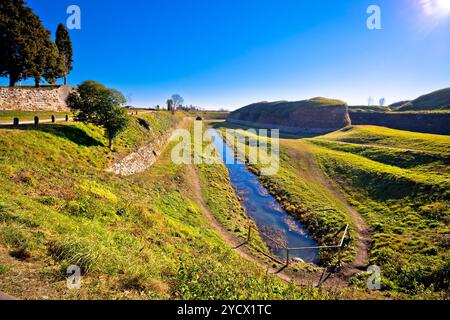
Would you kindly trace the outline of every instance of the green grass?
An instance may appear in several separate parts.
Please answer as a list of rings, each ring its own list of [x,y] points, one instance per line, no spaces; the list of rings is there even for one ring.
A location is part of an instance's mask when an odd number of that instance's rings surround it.
[[[318,97],[313,99],[293,102],[280,101],[274,102],[262,102],[249,105],[235,111],[230,114],[232,118],[250,121],[265,115],[275,114],[279,117],[289,117],[293,113],[299,110],[305,110],[319,108],[348,108],[345,102],[338,100]]]
[[[202,164],[197,164],[196,167],[200,181],[201,191],[207,206],[217,220],[229,233],[237,238],[242,240],[242,243],[247,240],[248,232],[248,226],[251,225],[256,229],[256,226],[253,221],[249,219],[244,209],[236,196],[229,177],[226,166],[219,160],[220,165],[216,162],[209,164],[207,163],[220,158],[215,151],[212,156],[204,152],[208,146],[212,143],[212,139],[205,139],[202,143],[203,152],[201,156],[204,160]],[[268,249],[262,240],[259,235],[255,234],[251,240],[251,244],[260,251],[268,253]],[[204,132],[208,129],[207,125],[203,127]],[[194,148],[194,152],[198,152],[199,148]]]
[[[383,289],[412,294],[430,294],[431,298],[434,291],[444,293],[449,287],[450,253],[448,245],[450,214],[450,185],[449,154],[450,138],[446,136],[413,133],[378,127],[362,126],[347,128],[335,133],[308,140],[315,145],[313,150],[324,171],[341,186],[349,201],[365,219],[372,229],[373,245],[370,254],[372,263],[380,266],[383,273]]]
[[[390,112],[391,110],[391,108],[387,106],[349,106],[349,112],[364,112],[377,113],[381,113]]]
[[[227,112],[223,112],[199,111],[200,112],[195,112],[189,113],[189,116],[193,116],[195,117],[199,116],[203,118],[203,119],[212,120],[222,120],[226,119],[229,115],[231,113]]]
[[[406,150],[390,148],[386,148],[370,145],[361,145],[349,143],[340,143],[319,139],[310,139],[309,141],[319,146],[335,150],[363,156],[363,157],[385,164],[407,169],[412,168],[426,172],[439,172],[437,173],[448,171],[450,166],[450,156],[446,153],[422,151]]]
[[[317,139],[335,142],[345,142],[357,144],[369,144],[373,146],[379,146],[396,148],[402,150],[411,150],[424,151],[436,153],[450,153],[450,136],[430,134],[418,133],[411,132],[375,126],[351,126],[317,138]]]
[[[250,170],[259,176],[262,183],[284,208],[287,212],[298,219],[302,222],[317,242],[322,245],[334,245],[337,241],[333,236],[344,224],[352,224],[351,220],[346,216],[345,210],[324,187],[317,182],[313,177],[309,177],[307,173],[308,169],[302,166],[304,165],[303,160],[298,157],[299,153],[291,153],[292,145],[287,146],[288,140],[284,140],[280,152],[279,170],[275,175],[265,176],[261,175],[262,163],[265,163],[266,159],[260,159],[260,163],[256,164],[248,164]],[[351,227],[347,248],[344,252],[343,259],[346,262],[350,262],[354,254],[354,248],[352,242],[353,232]],[[330,263],[336,258],[335,251],[322,250],[320,254],[320,262],[324,265]],[[268,139],[255,136],[251,133],[240,129],[236,129],[233,133],[251,137],[263,143],[268,143]],[[213,126],[220,129],[230,128],[227,123],[217,123]],[[246,139],[246,147],[248,150],[257,148],[257,146],[249,143]],[[237,127],[232,125],[232,129]],[[303,144],[298,147],[303,148]]]
[[[450,109],[450,88],[446,88],[444,89],[438,90],[428,94],[422,96],[400,107],[396,110],[403,111],[407,111],[430,110],[446,110]]]
[[[20,121],[30,121],[34,120],[34,117],[37,116],[42,120],[47,120],[51,119],[52,114],[57,118],[63,118],[67,115],[72,115],[72,112],[62,112],[40,111],[0,111],[0,123],[4,123],[8,122],[12,123],[14,118],[18,117]]]
[[[450,213],[449,137],[445,136],[415,133],[371,126],[354,126],[330,134],[314,138],[285,137],[281,138],[280,171],[274,176],[260,177],[264,184],[277,198],[286,210],[300,219],[319,242],[323,243],[323,236],[333,232],[332,227],[349,221],[340,203],[329,194],[313,176],[308,155],[312,155],[324,173],[340,188],[348,203],[358,210],[371,229],[370,263],[382,267],[382,291],[392,297],[414,297],[422,299],[443,298],[449,289],[450,255],[448,244]],[[365,288],[365,274],[356,275],[352,282],[355,287]],[[245,134],[238,126],[225,123],[216,123],[216,128],[232,128],[241,134]],[[258,175],[260,166],[249,165]],[[321,213],[323,207],[332,208],[331,212]],[[348,258],[352,256],[351,249]],[[247,143],[249,149],[253,147]]]
[[[76,123],[40,126],[38,130],[25,126],[18,129],[0,129],[0,247],[11,256],[7,259],[2,256],[0,290],[20,298],[31,299],[40,298],[43,289],[47,297],[58,299],[299,299],[328,299],[340,297],[336,293],[292,286],[267,273],[265,269],[240,257],[222,238],[205,217],[192,194],[185,165],[175,165],[170,158],[170,148],[166,150],[156,164],[145,172],[131,177],[119,177],[105,171],[114,160],[150,141],[171,128],[182,118],[182,114],[173,116],[163,112],[138,116],[151,123],[152,130],[147,130],[134,121],[116,142],[117,152],[112,154],[108,149],[102,131],[95,127]],[[244,232],[238,222],[243,218],[242,210],[230,187],[223,167],[213,168],[198,168],[207,202],[214,215],[237,234]],[[82,269],[82,288],[78,291],[66,290],[66,267],[77,263]],[[210,190],[205,184],[215,178],[217,190]],[[33,280],[35,286],[29,286],[23,277]]]

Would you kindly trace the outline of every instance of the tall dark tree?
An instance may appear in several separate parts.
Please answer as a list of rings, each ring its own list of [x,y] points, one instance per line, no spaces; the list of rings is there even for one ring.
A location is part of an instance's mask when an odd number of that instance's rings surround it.
[[[43,26],[41,21],[35,14],[30,11],[26,12],[26,18],[27,24],[25,28],[28,41],[24,49],[27,57],[27,67],[25,75],[34,79],[36,87],[38,87],[43,77],[46,81],[53,84],[57,78],[64,76],[65,72],[65,68],[60,56],[58,48],[52,41],[50,37],[51,33]]]
[[[38,87],[42,77],[47,77],[50,81],[56,76],[61,73],[61,60],[58,59],[59,53],[56,46],[51,41],[49,31],[45,29],[40,19],[33,12],[30,8],[26,7],[24,0],[2,0],[0,3],[0,77],[9,76],[10,86],[14,86],[17,82],[30,77],[34,79]]]
[[[47,82],[51,84],[55,84],[57,79],[63,77],[66,73],[66,69],[64,59],[62,55],[60,55],[59,51],[55,43],[54,44],[51,40],[48,44],[48,51],[46,55],[46,63],[44,67],[43,73],[42,75]]]
[[[126,109],[120,106],[126,103],[124,96],[118,91],[113,89],[109,89],[97,82],[93,81],[85,81],[77,87],[77,92],[69,94],[68,101],[68,105],[76,114],[76,120],[96,125],[105,129],[105,135],[109,141],[109,148],[113,151],[113,141],[127,126],[129,119]]]
[[[55,42],[59,50],[60,55],[63,57],[65,67],[64,82],[65,86],[67,83],[67,76],[73,69],[73,49],[71,40],[70,35],[64,24],[59,24],[56,33],[56,37]]]
[[[171,112],[172,114],[175,113],[174,101],[172,99],[168,99],[166,102],[167,106],[167,110]]]
[[[24,78],[27,65],[25,56],[26,38],[24,30],[26,23],[24,19],[27,9],[23,0],[2,0],[0,3],[0,76],[4,77],[9,75],[9,82],[10,86],[14,86],[16,82],[20,81]]]

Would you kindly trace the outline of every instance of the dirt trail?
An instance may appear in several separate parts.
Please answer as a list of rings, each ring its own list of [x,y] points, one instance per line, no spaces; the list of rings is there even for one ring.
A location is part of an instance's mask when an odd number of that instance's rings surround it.
[[[203,197],[201,191],[200,181],[194,166],[188,164],[186,172],[186,179],[192,192],[191,196],[195,202],[199,205],[205,217],[206,217],[210,224],[222,237],[241,257],[254,262],[272,274],[289,283],[294,283],[301,286],[316,286],[319,282],[322,272],[301,272],[297,274],[289,273],[283,270],[282,265],[278,268],[274,268],[261,258],[253,254],[242,242],[242,240],[235,237],[228,232],[215,218],[209,210]],[[321,287],[331,288],[344,287],[348,284],[343,278],[332,275]]]
[[[301,140],[281,140],[281,147],[286,146],[285,151],[289,153],[294,159],[298,159],[298,169],[300,174],[310,181],[316,182],[324,187],[339,203],[347,212],[353,222],[356,233],[356,255],[353,262],[343,270],[342,274],[344,278],[348,278],[357,273],[366,269],[369,262],[369,258],[368,254],[370,246],[370,229],[358,212],[352,207],[349,204],[339,189],[330,179],[326,177],[317,163],[307,143]]]

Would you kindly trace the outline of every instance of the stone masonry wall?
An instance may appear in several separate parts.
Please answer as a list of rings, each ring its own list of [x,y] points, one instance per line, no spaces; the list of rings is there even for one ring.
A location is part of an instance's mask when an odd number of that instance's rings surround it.
[[[52,88],[47,87],[37,88],[26,88],[16,87],[14,88],[0,87],[0,110],[15,111],[68,111],[66,100],[69,94],[72,90],[71,86],[52,87]]]

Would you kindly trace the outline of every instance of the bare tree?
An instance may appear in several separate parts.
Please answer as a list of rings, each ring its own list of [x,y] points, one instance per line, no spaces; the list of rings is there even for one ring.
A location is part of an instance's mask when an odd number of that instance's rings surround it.
[[[173,94],[171,98],[171,99],[173,102],[175,108],[182,106],[184,102],[184,99],[178,94]]]

